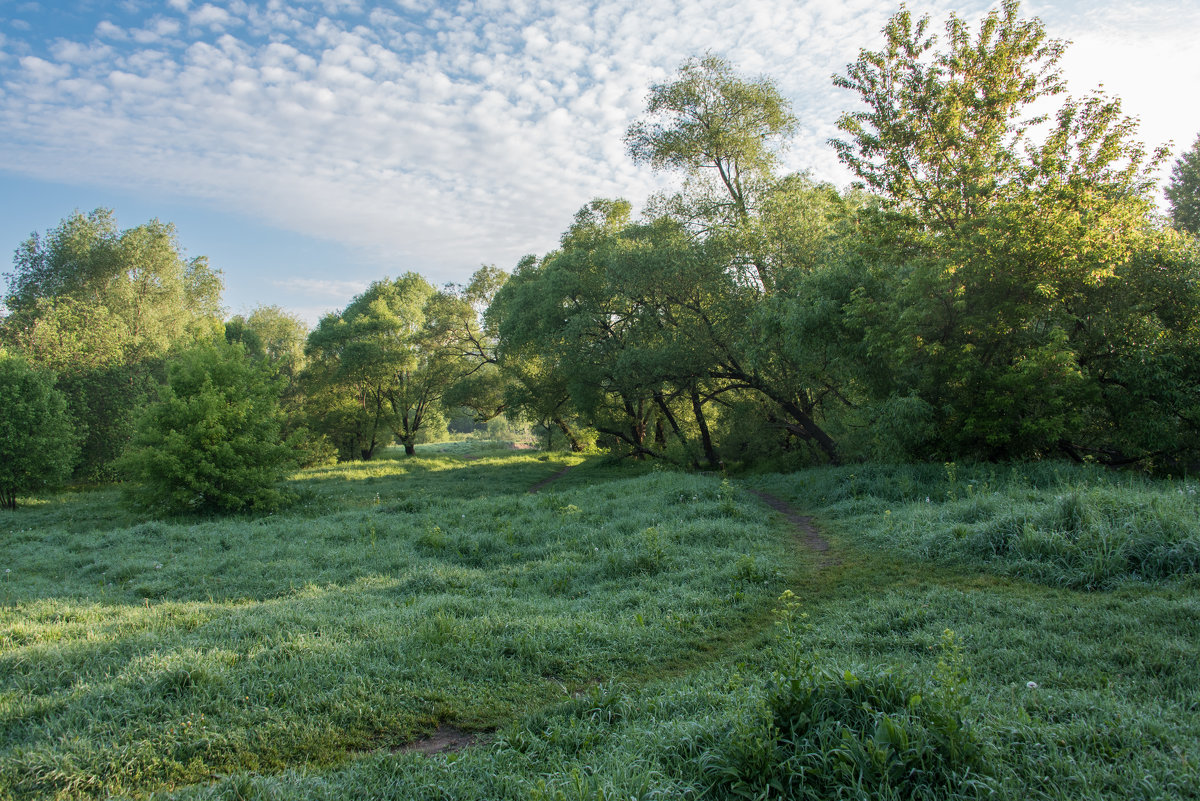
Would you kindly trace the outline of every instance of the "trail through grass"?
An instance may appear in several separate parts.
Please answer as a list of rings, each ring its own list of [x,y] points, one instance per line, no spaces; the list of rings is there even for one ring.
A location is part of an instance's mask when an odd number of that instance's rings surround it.
[[[1188,552],[1199,523],[1188,481],[1155,482],[1063,466],[841,468],[728,480],[574,456],[461,450],[307,472],[295,480],[303,501],[286,514],[261,519],[146,522],[125,517],[105,491],[68,495],[13,515],[0,599],[0,797],[508,799],[815,798],[1175,799],[1200,797],[1200,597]],[[470,749],[430,756],[398,749],[442,724],[495,732]],[[830,550],[815,554],[746,487],[765,491],[816,519]],[[983,533],[1020,521],[1007,551],[983,548]],[[1134,555],[1156,552],[1164,569],[1149,572]],[[526,490],[569,465],[575,467],[533,496]]]

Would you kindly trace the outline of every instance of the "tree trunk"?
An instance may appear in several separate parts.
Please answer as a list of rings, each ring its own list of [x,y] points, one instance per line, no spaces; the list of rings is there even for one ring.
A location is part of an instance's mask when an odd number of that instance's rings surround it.
[[[552,420],[559,428],[567,439],[570,444],[571,451],[576,453],[584,451],[582,443],[578,439],[568,425],[560,417],[556,417]]]
[[[701,435],[702,447],[706,461],[710,467],[717,467],[720,463],[718,455],[713,444],[710,431],[706,421],[706,417],[703,411],[703,406],[697,390],[693,388],[690,393],[693,410]]]
[[[411,456],[415,455],[415,444],[410,441],[403,442],[406,455]]]

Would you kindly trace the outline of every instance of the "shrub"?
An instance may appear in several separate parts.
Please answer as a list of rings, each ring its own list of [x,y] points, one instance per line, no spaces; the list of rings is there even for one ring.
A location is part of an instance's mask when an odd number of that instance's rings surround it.
[[[135,505],[161,512],[228,512],[277,509],[285,496],[276,486],[293,464],[294,451],[280,441],[279,384],[261,362],[246,358],[243,346],[221,342],[186,351],[169,366],[168,383],[140,420],[131,451],[124,458],[124,467],[135,483],[127,495]]]
[[[72,428],[64,398],[54,387],[51,375],[32,369],[20,356],[10,355],[0,348],[0,508],[15,509],[17,496],[57,485],[66,479],[78,454],[78,438]]]

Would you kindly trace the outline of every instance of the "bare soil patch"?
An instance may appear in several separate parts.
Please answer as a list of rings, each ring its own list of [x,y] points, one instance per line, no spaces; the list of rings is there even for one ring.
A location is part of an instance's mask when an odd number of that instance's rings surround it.
[[[468,732],[449,725],[440,725],[431,735],[394,749],[398,753],[419,753],[425,755],[432,755],[456,751],[484,742],[490,736],[484,732]]]

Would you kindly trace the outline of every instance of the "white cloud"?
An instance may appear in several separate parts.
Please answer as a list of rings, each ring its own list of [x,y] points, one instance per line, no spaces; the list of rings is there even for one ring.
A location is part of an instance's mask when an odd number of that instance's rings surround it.
[[[0,97],[0,166],[17,165],[31,175],[188,194],[280,227],[364,247],[394,274],[414,268],[437,282],[462,278],[482,261],[510,267],[522,254],[551,248],[577,208],[594,196],[626,196],[637,202],[672,180],[633,166],[623,152],[622,133],[642,109],[649,84],[666,79],[683,59],[711,48],[748,73],[771,75],[796,106],[802,129],[784,164],[841,184],[849,179],[825,140],[837,135],[836,118],[855,98],[830,86],[830,76],[855,58],[860,47],[877,47],[889,10],[867,0],[693,0],[602,3],[592,10],[547,2],[545,8],[484,0],[468,15],[466,5],[399,2],[391,10],[331,1],[200,4],[172,0],[170,7],[189,16],[185,41],[177,20],[153,17],[139,28],[160,38],[141,45],[112,22],[96,26],[97,41],[58,41],[46,59],[27,57]],[[1198,84],[1200,21],[1167,32],[1144,23],[1144,41],[1117,48],[1101,22],[1071,34],[1079,43],[1079,60],[1068,64],[1072,79],[1108,72],[1107,86],[1126,95],[1128,110],[1142,114],[1150,142],[1167,118],[1190,118],[1174,87]],[[338,282],[288,283],[342,303],[366,284],[355,275]],[[977,19],[991,4],[983,0],[930,0],[917,7]],[[1170,69],[1176,79],[1153,86],[1141,78],[1119,86],[1123,76]],[[1200,124],[1193,118],[1190,137],[1172,136],[1189,144]]]
[[[198,27],[206,27],[218,30],[223,30],[234,20],[233,16],[223,8],[207,3],[188,15],[189,23]]]
[[[55,63],[33,56],[19,58],[19,62],[28,76],[37,83],[43,83],[66,77],[72,71],[69,66]]]
[[[359,280],[345,280],[294,278],[272,281],[272,284],[280,288],[292,290],[303,293],[311,297],[322,298],[332,301],[339,301],[348,297],[360,294],[368,288],[370,282]]]
[[[103,20],[96,26],[95,33],[97,37],[118,40],[123,40],[129,37],[126,31],[108,20]]]

